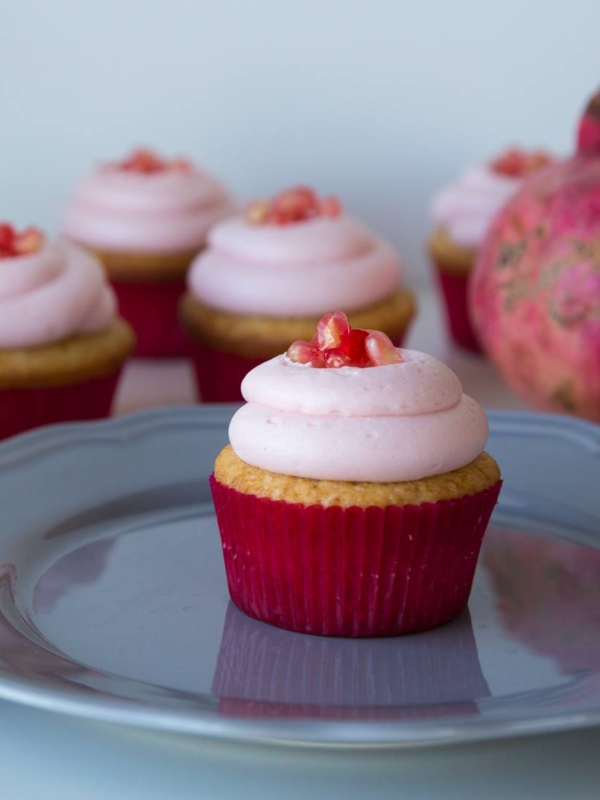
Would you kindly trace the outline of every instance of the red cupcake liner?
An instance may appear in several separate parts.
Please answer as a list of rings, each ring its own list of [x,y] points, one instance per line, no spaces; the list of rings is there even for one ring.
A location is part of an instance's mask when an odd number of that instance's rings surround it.
[[[192,342],[191,359],[198,393],[200,400],[207,403],[222,402],[242,402],[243,398],[241,394],[240,386],[243,379],[249,371],[266,360],[262,358],[249,358],[232,353],[219,351],[200,342]]]
[[[180,358],[189,355],[189,342],[179,322],[179,301],[186,288],[185,281],[182,279],[175,281],[136,282],[110,281],[117,295],[120,315],[135,329],[137,341],[134,357],[141,358]]]
[[[390,636],[430,629],[454,619],[467,604],[483,535],[499,494],[501,482],[484,491],[457,499],[417,505],[359,508],[305,506],[243,494],[220,483],[212,476],[211,485],[222,542],[229,592],[234,603],[251,617],[288,630],[319,635],[354,637]]]
[[[458,346],[469,351],[480,354],[482,350],[471,321],[468,305],[468,276],[452,274],[437,267],[438,281],[444,298],[447,323],[451,337]]]
[[[234,353],[217,350],[199,341],[194,341],[191,346],[191,357],[196,383],[197,390],[201,401],[209,403],[218,402],[243,402],[241,391],[241,382],[248,372],[268,359],[245,357]],[[402,346],[402,337],[393,341],[396,347]]]
[[[482,672],[468,609],[452,623],[427,634],[393,638],[360,640],[299,635],[264,624],[248,617],[230,603],[227,611],[221,644],[211,691],[218,696],[221,712],[238,716],[332,717],[391,716],[398,716],[399,711],[427,717],[431,706],[435,706],[438,716],[447,705],[455,713],[467,713],[477,700],[489,696],[489,688]]]
[[[112,374],[78,383],[53,387],[29,388],[10,388],[0,389],[0,440],[48,424],[104,418],[110,415],[113,397],[121,373],[120,369]]]

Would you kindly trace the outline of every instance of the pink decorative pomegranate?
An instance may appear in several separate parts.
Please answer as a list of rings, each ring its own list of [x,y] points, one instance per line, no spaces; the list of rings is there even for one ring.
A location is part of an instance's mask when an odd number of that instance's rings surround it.
[[[470,311],[482,344],[513,389],[536,408],[573,414],[600,422],[600,90],[589,103],[579,125],[577,151],[572,158],[553,164],[530,178],[494,221],[480,249],[470,288]]]

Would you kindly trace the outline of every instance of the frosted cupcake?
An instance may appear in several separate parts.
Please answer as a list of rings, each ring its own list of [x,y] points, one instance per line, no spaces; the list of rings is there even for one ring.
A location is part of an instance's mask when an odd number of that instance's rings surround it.
[[[9,225],[0,223],[0,410],[0,439],[45,424],[108,416],[122,365],[134,348],[134,337],[129,326],[117,317],[115,297],[97,260],[75,246],[62,242],[49,243],[38,230],[31,228],[19,234]]]
[[[478,165],[466,171],[456,183],[441,190],[433,200],[431,212],[435,228],[428,242],[428,249],[434,265],[444,299],[447,322],[450,334],[455,343],[468,350],[480,353],[480,347],[470,321],[467,305],[467,284],[476,259],[479,247],[493,219],[513,195],[517,193],[527,177],[552,163],[553,157],[544,152],[512,149],[487,164]]]
[[[292,340],[310,338],[321,315],[332,307],[341,306],[347,309],[352,325],[383,330],[396,344],[400,344],[415,312],[415,302],[412,292],[402,285],[402,266],[398,253],[390,243],[371,231],[360,221],[344,213],[336,198],[319,199],[311,189],[297,188],[282,193],[271,201],[256,201],[246,212],[216,225],[209,234],[207,249],[194,261],[188,277],[189,290],[181,304],[182,321],[193,343],[193,355],[199,392],[205,401],[240,401],[240,381],[251,368],[285,350]]]
[[[218,455],[211,483],[222,541],[229,589],[234,604],[254,618],[294,631],[337,636],[387,636],[424,630],[454,619],[467,604],[482,538],[500,489],[500,473],[495,460],[483,451],[488,431],[486,415],[476,402],[462,393],[461,383],[451,370],[427,354],[395,348],[384,333],[351,329],[343,313],[324,316],[313,342],[295,342],[287,352],[255,368],[244,380],[241,391],[248,402],[234,415],[229,430],[230,444]]]
[[[122,161],[100,165],[76,185],[65,212],[62,225],[65,235],[97,256],[103,264],[118,297],[121,313],[136,331],[138,342],[136,352],[137,357],[176,357],[186,354],[187,343],[178,321],[178,303],[185,287],[185,275],[192,260],[205,244],[207,230],[215,222],[233,213],[236,206],[221,184],[208,174],[185,159],[166,159],[146,150],[138,150]]]

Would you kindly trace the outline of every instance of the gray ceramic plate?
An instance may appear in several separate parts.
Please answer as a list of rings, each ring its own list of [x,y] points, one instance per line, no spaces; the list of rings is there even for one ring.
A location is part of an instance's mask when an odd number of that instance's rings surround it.
[[[59,711],[120,723],[240,740],[369,745],[431,744],[573,728],[600,723],[600,428],[577,421],[539,415],[492,413],[489,449],[502,465],[506,484],[482,553],[468,612],[455,622],[428,633],[386,640],[352,641],[294,635],[251,621],[229,604],[216,526],[206,480],[216,453],[226,441],[230,408],[201,407],[148,413],[101,423],[56,427],[23,436],[0,446],[0,697]]]

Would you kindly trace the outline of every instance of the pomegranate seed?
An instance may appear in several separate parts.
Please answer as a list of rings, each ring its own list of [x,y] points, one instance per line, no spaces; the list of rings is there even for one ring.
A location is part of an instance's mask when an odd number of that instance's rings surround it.
[[[178,171],[186,173],[189,173],[193,171],[193,165],[191,161],[182,157],[177,157],[168,162],[168,168],[174,171]]]
[[[14,241],[16,233],[13,227],[6,223],[0,223],[0,253],[5,253],[9,254],[12,253]]]
[[[306,364],[310,364],[314,367],[319,367],[323,366],[323,360],[322,355],[318,348],[311,344],[302,340],[298,340],[291,344],[286,353],[287,357],[292,361],[296,363]]]
[[[365,347],[370,363],[374,366],[379,366],[397,363],[401,363],[403,359],[399,351],[393,344],[389,338],[385,333],[378,331],[370,331],[365,340]]]
[[[342,348],[330,348],[323,351],[323,357],[326,367],[331,368],[338,368],[346,366],[355,366],[350,357]]]
[[[16,237],[14,241],[14,248],[15,254],[20,255],[31,254],[39,250],[44,240],[44,234],[39,230],[33,227],[29,227]]]
[[[317,338],[319,349],[324,350],[339,347],[343,337],[349,334],[351,329],[346,315],[340,311],[324,315],[317,325]]]
[[[246,218],[250,223],[259,225],[266,222],[269,211],[269,205],[268,201],[262,200],[254,200],[248,207],[246,214]]]
[[[17,256],[31,254],[39,250],[43,243],[44,239],[44,234],[36,228],[30,227],[19,234],[12,225],[4,223],[0,225],[0,258]]]
[[[527,175],[544,168],[554,161],[553,157],[544,151],[535,151],[527,156],[526,160],[525,171]]]
[[[331,196],[321,201],[319,208],[320,215],[324,217],[335,218],[339,217],[342,212],[342,205],[338,198]]]
[[[369,335],[368,331],[360,329],[351,329],[348,333],[343,336],[341,342],[340,347],[349,358],[352,366],[365,367],[370,365],[369,355],[365,347],[365,342]]]

